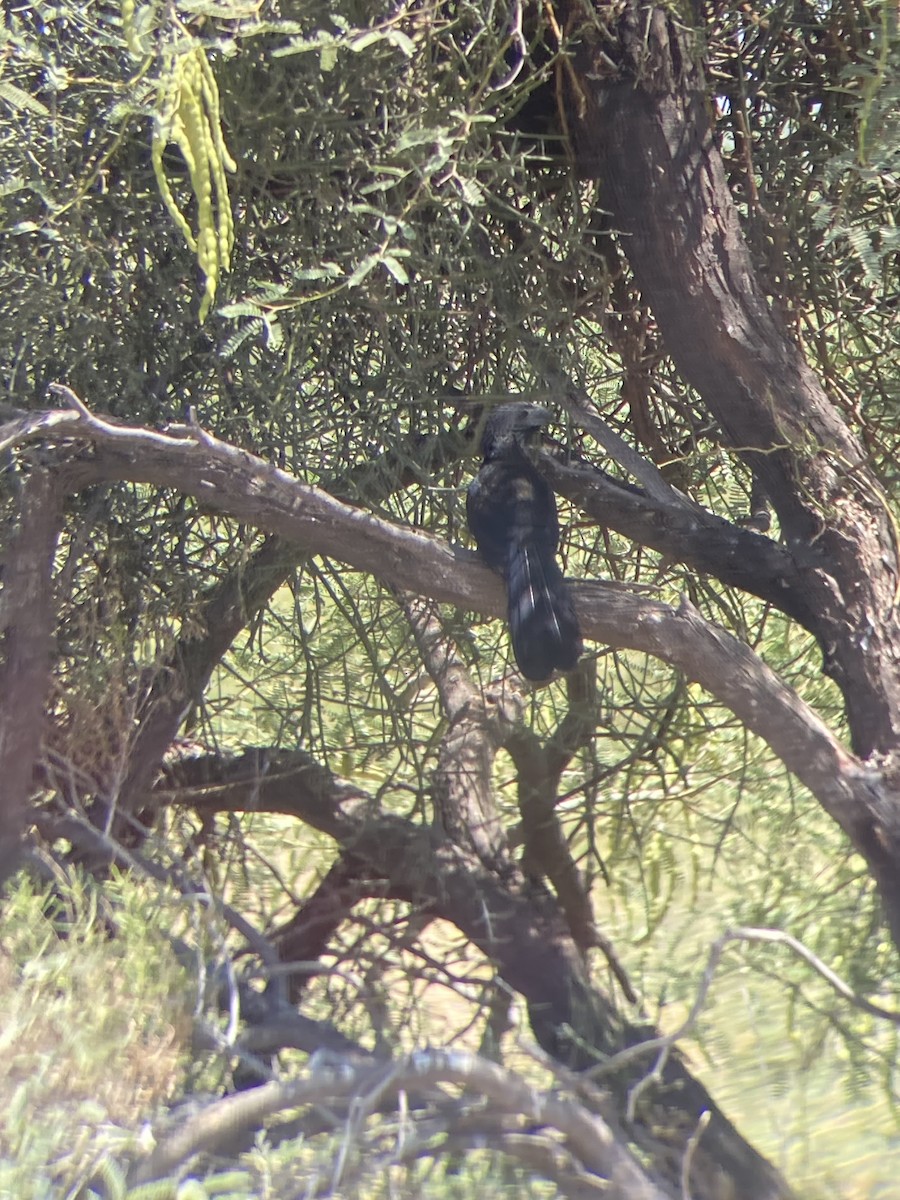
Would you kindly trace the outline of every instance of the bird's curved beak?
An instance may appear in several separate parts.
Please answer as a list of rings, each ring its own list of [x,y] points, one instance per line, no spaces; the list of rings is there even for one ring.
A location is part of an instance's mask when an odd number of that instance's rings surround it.
[[[553,421],[553,414],[545,408],[535,406],[530,414],[529,429],[536,430],[542,429]]]

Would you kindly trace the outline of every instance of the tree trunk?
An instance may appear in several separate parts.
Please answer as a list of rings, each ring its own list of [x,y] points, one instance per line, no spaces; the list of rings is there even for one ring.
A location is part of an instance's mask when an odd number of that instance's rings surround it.
[[[708,94],[687,30],[673,12],[636,0],[627,0],[611,36],[603,23],[586,24],[581,0],[560,0],[561,25],[580,36],[569,76],[568,110],[578,172],[601,181],[601,204],[609,211],[637,281],[656,318],[667,349],[685,380],[696,389],[720,428],[723,442],[752,470],[776,512],[797,573],[777,581],[797,592],[790,607],[810,614],[804,624],[813,631],[825,653],[825,668],[842,690],[854,750],[872,766],[872,792],[854,822],[853,843],[865,855],[885,903],[895,939],[900,948],[900,645],[897,546],[887,504],[862,450],[762,292],[742,232],[710,121]]]
[[[262,764],[256,751],[226,766],[222,759],[194,760],[173,767],[156,795],[158,802],[197,806],[198,811],[246,811],[252,793],[254,810],[292,815],[335,838],[344,851],[386,882],[388,896],[426,906],[429,914],[450,922],[493,962],[501,979],[526,1001],[533,1034],[546,1053],[576,1071],[594,1069],[613,1056],[659,1034],[657,1030],[627,1019],[609,996],[592,986],[584,961],[558,904],[543,888],[533,889],[511,863],[503,878],[479,861],[475,852],[454,844],[439,831],[375,809],[370,795],[337,778],[303,752],[270,752]],[[741,1136],[675,1052],[666,1059],[659,1080],[644,1090],[626,1134],[650,1164],[653,1177],[664,1180],[675,1195],[688,1144],[701,1126],[704,1130],[691,1159],[691,1189],[695,1200],[786,1200],[792,1193],[778,1171]],[[610,1091],[620,1112],[626,1110],[630,1091],[655,1068],[657,1052],[633,1057],[597,1080],[597,1085]]]
[[[900,730],[900,661],[894,649],[900,639],[894,603],[898,580],[897,554],[890,518],[879,486],[868,467],[861,444],[847,427],[759,286],[711,128],[707,91],[687,33],[673,12],[628,0],[612,44],[588,26],[574,56],[568,105],[579,174],[600,179],[602,207],[609,210],[638,284],[653,311],[668,350],[686,381],[697,390],[730,445],[760,481],[777,515],[800,576],[797,586],[818,617],[815,633],[826,653],[826,667],[843,691],[855,750],[862,755],[895,752]],[[567,0],[560,6],[570,32],[584,21],[579,0]]]
[[[17,869],[24,829],[28,818],[32,780],[46,722],[46,707],[51,678],[51,659],[55,622],[55,599],[52,584],[53,561],[62,520],[63,493],[53,472],[35,468],[21,487],[18,520],[4,556],[3,607],[0,616],[0,830],[0,884]]]

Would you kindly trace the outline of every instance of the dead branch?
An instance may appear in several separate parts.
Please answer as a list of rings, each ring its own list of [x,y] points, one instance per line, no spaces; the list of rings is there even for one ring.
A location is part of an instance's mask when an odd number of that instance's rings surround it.
[[[592,985],[563,915],[552,903],[540,902],[513,879],[501,880],[471,853],[442,836],[441,832],[387,812],[368,793],[335,776],[302,751],[265,753],[265,773],[256,773],[252,753],[232,763],[210,762],[205,781],[195,790],[178,788],[176,778],[155,793],[156,801],[224,811],[241,811],[252,795],[254,810],[292,815],[331,836],[387,881],[390,896],[427,905],[429,912],[452,923],[493,962],[507,987],[525,998],[534,1035],[546,1052],[558,1061],[580,1071],[611,1058],[624,1047],[646,1041],[655,1031],[627,1022],[608,997]],[[680,1158],[684,1152],[683,1128],[693,1129],[702,1112],[711,1112],[711,1125],[698,1152],[703,1158],[724,1155],[755,1197],[785,1197],[788,1193],[782,1180],[739,1136],[705,1091],[675,1056],[663,1063],[664,1087],[642,1109],[630,1134],[654,1159],[664,1145]],[[645,1075],[642,1055],[624,1060],[625,1072],[610,1078],[610,1090],[624,1103],[630,1087]]]
[[[366,1121],[389,1099],[406,1092],[422,1093],[448,1082],[463,1087],[468,1097],[456,1103],[463,1110],[473,1096],[489,1101],[484,1121],[491,1134],[496,1110],[560,1134],[567,1152],[565,1166],[579,1184],[594,1176],[607,1182],[602,1194],[612,1200],[671,1200],[672,1194],[651,1180],[629,1150],[602,1118],[572,1099],[537,1090],[517,1074],[476,1055],[461,1051],[423,1050],[397,1062],[361,1061],[352,1056],[314,1055],[307,1076],[287,1082],[274,1082],[215,1101],[171,1132],[133,1172],[134,1185],[165,1177],[198,1154],[210,1153],[258,1129],[266,1119],[286,1109],[312,1105],[346,1105],[347,1134],[357,1146],[364,1139]],[[562,1164],[556,1159],[547,1160],[542,1153],[527,1154],[520,1145],[518,1156],[546,1170],[555,1162],[555,1174]],[[529,1136],[524,1125],[517,1134],[521,1138]],[[544,1142],[546,1135],[535,1130],[534,1135]]]

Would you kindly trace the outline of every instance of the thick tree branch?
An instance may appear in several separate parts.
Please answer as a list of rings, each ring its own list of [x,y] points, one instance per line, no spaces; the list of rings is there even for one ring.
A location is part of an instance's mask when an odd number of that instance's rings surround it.
[[[27,806],[46,719],[46,702],[50,684],[55,614],[52,580],[53,558],[62,521],[62,495],[53,474],[35,466],[21,488],[18,520],[4,556],[2,606],[0,621],[0,781],[0,883],[16,868],[28,810]]]
[[[772,539],[739,527],[705,509],[671,505],[622,483],[588,464],[566,464],[546,453],[539,458],[539,469],[557,491],[602,525],[691,568],[765,600],[815,634],[819,633],[819,622],[803,586],[803,577],[789,551]]]
[[[391,895],[423,905],[453,924],[494,963],[509,987],[525,997],[534,1034],[547,1053],[581,1071],[653,1034],[625,1020],[605,995],[592,987],[566,923],[554,905],[541,903],[527,889],[486,869],[477,857],[444,837],[441,831],[383,812],[373,796],[335,776],[302,751],[257,755],[249,753],[233,763],[211,762],[208,783],[195,790],[181,786],[177,768],[155,794],[157,802],[192,806],[201,811],[243,811],[252,801],[253,810],[292,815],[334,838],[345,851],[363,860],[389,883]],[[647,1098],[631,1133],[647,1153],[659,1156],[662,1146],[683,1154],[685,1126],[693,1130],[702,1113],[709,1110],[712,1119],[702,1147],[704,1161],[728,1177],[733,1196],[761,1200],[789,1195],[782,1179],[738,1134],[678,1059],[666,1062],[662,1090]],[[630,1089],[642,1077],[644,1064],[630,1060],[624,1075],[610,1077],[610,1086],[624,1104]]]
[[[272,935],[272,940],[283,962],[302,961],[315,961],[323,954],[340,926],[346,921],[355,905],[365,898],[383,894],[383,885],[360,858],[342,852],[294,915]],[[309,975],[297,973],[289,977],[288,992],[292,1002],[298,1003],[309,980]],[[190,787],[190,774],[180,770],[178,778]]]
[[[206,434],[173,436],[73,417],[65,435],[83,437],[93,443],[93,453],[61,467],[60,485],[71,493],[101,481],[127,480],[174,488],[193,495],[213,509],[280,536],[310,553],[330,555],[395,586],[438,600],[498,616],[506,612],[502,582],[470,552],[412,528],[397,525],[346,504],[263,461]],[[638,597],[618,584],[573,584],[587,636],[618,648],[644,650],[679,667],[710,690],[768,743],[815,793],[828,784],[819,762],[826,762],[831,773],[852,761],[822,722],[743,644],[690,612]],[[742,668],[736,677],[728,673],[736,664]]]
[[[688,31],[672,10],[639,0],[629,0],[618,8],[613,37],[604,22],[586,23],[583,0],[557,0],[562,26],[581,34],[571,61],[569,106],[577,166],[581,175],[603,180],[603,206],[610,211],[636,279],[660,327],[666,347],[685,379],[696,388],[729,444],[762,483],[801,576],[817,638],[826,649],[829,670],[843,691],[855,748],[862,753],[896,754],[900,736],[900,661],[894,650],[900,639],[896,601],[898,574],[897,548],[887,504],[859,445],[760,288],[710,124],[707,92]]]
[[[610,944],[596,926],[590,897],[572,854],[556,809],[561,774],[575,752],[591,738],[597,722],[596,663],[584,658],[576,670],[566,680],[569,704],[567,712],[546,744],[531,730],[521,724],[511,729],[504,745],[515,765],[523,847],[522,868],[527,878],[537,880],[548,878],[565,913],[575,942],[583,952],[594,945],[602,948],[626,997],[634,1003],[636,996]]]
[[[186,711],[199,702],[212,673],[239,634],[308,556],[306,549],[271,535],[253,554],[206,592],[192,625],[204,632],[191,632],[178,641],[168,661],[155,669],[153,682],[136,715],[137,731],[129,752],[128,771],[118,787],[118,800],[129,807],[133,798],[146,791],[159,768],[163,756],[181,726]],[[327,492],[349,503],[378,501],[398,489],[430,478],[430,473],[469,452],[471,438],[453,428],[438,435],[426,436],[413,433],[389,450],[337,476]],[[0,447],[44,436],[65,413],[37,414],[11,422],[0,431]],[[56,392],[84,416],[90,414],[69,389],[57,387]]]
[[[462,607],[501,616],[506,611],[503,583],[470,553],[411,528],[398,526],[343,503],[251,455],[190,427],[167,434],[113,425],[83,413],[70,413],[69,422],[53,421],[58,434],[91,441],[92,452],[73,459],[69,450],[58,479],[61,490],[76,491],[96,483],[124,479],[164,486],[193,494],[209,507],[291,541],[311,553],[328,554],[395,586]],[[575,584],[573,588],[584,635],[620,649],[640,650],[675,665],[724,703],[751,731],[761,736],[838,822],[870,864],[882,894],[895,937],[900,945],[900,803],[877,771],[864,766],[845,751],[823,722],[743,643],[709,623],[687,604],[678,609],[637,597],[615,584]]]

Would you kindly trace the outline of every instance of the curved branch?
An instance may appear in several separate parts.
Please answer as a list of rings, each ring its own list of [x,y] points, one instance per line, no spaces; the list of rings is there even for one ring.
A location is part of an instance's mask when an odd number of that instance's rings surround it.
[[[502,617],[506,608],[503,582],[471,553],[415,529],[400,526],[343,503],[319,489],[299,482],[283,471],[196,428],[180,427],[168,434],[110,424],[81,411],[53,424],[59,436],[82,438],[92,443],[92,452],[72,459],[70,449],[58,471],[59,490],[76,491],[99,482],[126,480],[168,487],[195,495],[204,505],[289,540],[311,553],[334,557],[391,585],[463,607]],[[764,739],[785,765],[808,787],[868,861],[881,892],[896,941],[900,944],[900,805],[880,774],[849,754],[815,713],[746,645],[709,622],[684,601],[678,609],[636,596],[616,584],[574,583],[573,590],[584,635],[619,649],[641,650],[676,666],[727,706],[751,731]]]
[[[71,492],[102,482],[126,480],[170,487],[193,495],[208,507],[278,535],[310,553],[328,555],[393,585],[437,600],[500,617],[506,609],[503,582],[471,552],[416,529],[395,524],[344,503],[241,449],[183,427],[175,435],[122,426],[71,414],[67,429],[57,422],[55,428],[67,438],[80,437],[92,442],[93,452],[60,467],[62,487]],[[815,714],[746,645],[705,620],[685,604],[679,609],[637,596],[618,584],[573,582],[573,590],[586,636],[620,649],[642,650],[673,664],[709,690],[770,745],[792,771],[827,804],[840,804],[828,785],[829,778],[854,762]]]
[[[353,1057],[313,1059],[308,1075],[288,1082],[274,1082],[215,1101],[170,1133],[135,1171],[131,1183],[147,1183],[166,1176],[197,1153],[211,1153],[259,1127],[265,1119],[282,1110],[308,1105],[343,1105],[351,1102],[356,1124],[402,1092],[415,1093],[449,1082],[490,1101],[489,1107],[559,1131],[579,1168],[608,1182],[602,1194],[613,1200],[669,1200],[673,1194],[652,1181],[620,1137],[603,1119],[574,1100],[551,1093],[541,1093],[515,1073],[466,1051],[422,1050],[399,1062],[357,1061]]]
[[[127,776],[118,783],[118,797],[127,807],[130,799],[148,789],[166,751],[180,728],[186,712],[199,701],[212,673],[237,636],[309,554],[304,547],[271,535],[244,561],[205,592],[190,632],[180,638],[166,662],[154,669],[152,683],[136,710],[136,733],[129,752]],[[389,449],[335,476],[327,490],[350,505],[363,500],[372,503],[396,490],[428,478],[430,472],[453,461],[470,451],[471,434],[452,429],[430,436],[412,432]],[[0,450],[45,437],[60,425],[64,433],[70,426],[73,414],[114,436],[121,425],[95,417],[71,389],[55,383],[49,390],[66,402],[70,410],[25,414],[0,427]],[[197,425],[189,425],[186,432],[202,437]]]
[[[383,893],[383,884],[360,859],[348,853],[341,853],[291,917],[272,934],[272,940],[283,963],[316,961],[324,954],[331,939],[360,901]],[[292,1003],[297,1003],[305,991],[310,975],[297,971],[288,975],[288,993]],[[188,786],[190,775],[181,770],[178,777]]]
[[[592,985],[560,910],[511,880],[501,880],[472,853],[449,841],[440,831],[382,811],[374,797],[332,774],[303,751],[264,754],[252,751],[230,764],[213,761],[206,783],[193,790],[183,787],[176,766],[167,785],[156,790],[155,800],[215,811],[244,811],[252,802],[253,810],[292,815],[329,835],[387,880],[392,896],[423,905],[455,926],[494,963],[509,988],[525,997],[534,1034],[548,1054],[580,1071],[645,1039],[652,1031],[627,1021],[608,997]],[[725,1168],[739,1195],[771,1200],[789,1195],[779,1175],[742,1139],[680,1060],[671,1057],[664,1066],[665,1087],[645,1101],[630,1134],[657,1161],[662,1145],[680,1155],[684,1149],[683,1128],[693,1128],[705,1110],[712,1115],[703,1150]],[[610,1089],[624,1102],[630,1089],[644,1073],[639,1064],[628,1064],[623,1074],[610,1078]]]
[[[574,858],[557,811],[559,783],[563,771],[574,753],[590,739],[597,725],[596,664],[586,657],[566,679],[569,707],[564,717],[546,743],[532,730],[520,724],[510,729],[503,743],[516,768],[518,801],[523,844],[522,867],[525,876],[536,881],[548,878],[567,917],[574,940],[582,951],[594,946],[602,948],[627,999],[634,1003],[636,998],[626,974],[608,941],[596,925],[590,896]]]

